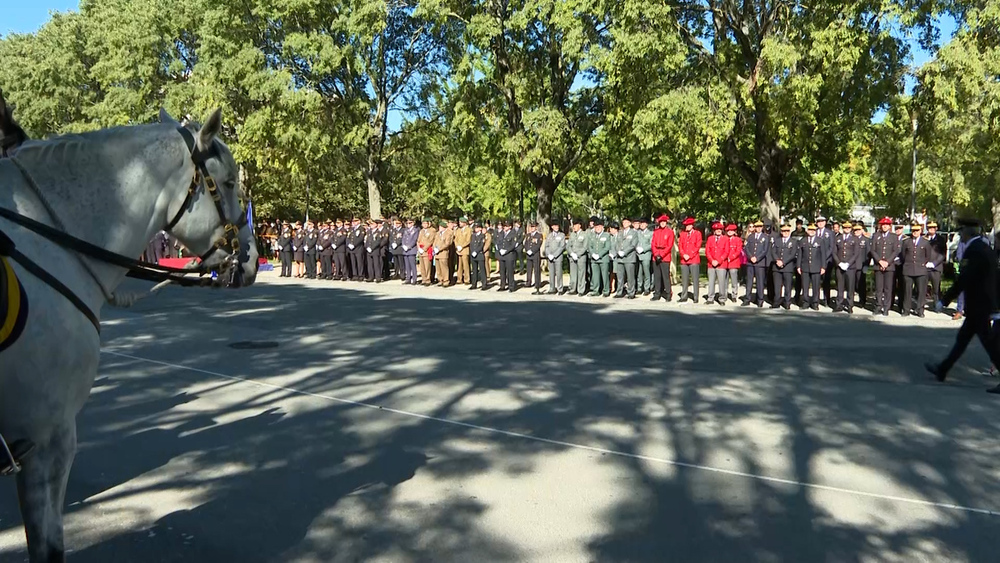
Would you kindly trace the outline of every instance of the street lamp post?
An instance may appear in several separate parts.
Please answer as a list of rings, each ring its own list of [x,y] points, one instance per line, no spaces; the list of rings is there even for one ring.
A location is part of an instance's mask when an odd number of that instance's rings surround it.
[[[915,217],[916,184],[917,166],[917,139],[918,121],[917,110],[913,108],[912,113],[912,167],[911,190],[910,221],[912,222]]]

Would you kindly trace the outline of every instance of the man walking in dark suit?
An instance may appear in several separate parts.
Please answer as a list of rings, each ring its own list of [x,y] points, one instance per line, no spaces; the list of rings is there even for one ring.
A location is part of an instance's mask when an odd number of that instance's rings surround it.
[[[961,241],[966,244],[959,276],[955,282],[942,299],[943,304],[947,305],[961,293],[965,293],[965,319],[958,333],[955,344],[948,356],[940,364],[926,363],[925,367],[939,381],[945,381],[947,374],[964,352],[973,336],[977,336],[987,352],[994,366],[1000,366],[1000,351],[997,346],[998,342],[996,326],[991,327],[991,317],[997,312],[997,258],[987,242],[980,236],[978,223],[973,220],[959,221],[962,226],[960,233]],[[1000,385],[988,390],[989,393],[1000,394]]]
[[[901,253],[902,259],[902,273],[904,277],[904,295],[901,316],[907,316],[913,311],[919,317],[924,317],[925,301],[926,297],[928,268],[934,266],[931,261],[929,244],[921,235],[922,226],[915,222],[911,226],[911,236],[903,241]],[[916,285],[917,299],[917,311],[912,310],[912,293]]]
[[[776,238],[771,248],[770,260],[774,268],[774,282],[775,294],[771,309],[783,306],[786,310],[790,309],[793,286],[793,273],[796,268],[795,264],[799,245],[797,239],[791,237],[791,226],[785,223],[780,229],[780,236]]]

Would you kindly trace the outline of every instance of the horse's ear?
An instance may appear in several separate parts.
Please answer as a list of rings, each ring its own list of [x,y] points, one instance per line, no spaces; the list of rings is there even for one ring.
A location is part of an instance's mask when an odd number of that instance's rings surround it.
[[[222,125],[221,120],[221,107],[213,111],[199,131],[198,136],[198,143],[200,148],[207,149],[221,130]]]
[[[173,118],[168,113],[165,108],[161,108],[159,112],[159,116],[161,124],[167,124],[172,125],[176,127],[180,127],[180,124]]]

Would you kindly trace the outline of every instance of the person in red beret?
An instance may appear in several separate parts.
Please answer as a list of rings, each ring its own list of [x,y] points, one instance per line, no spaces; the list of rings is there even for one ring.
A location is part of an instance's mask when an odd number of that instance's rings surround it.
[[[876,304],[872,314],[888,316],[892,302],[895,262],[900,253],[901,245],[898,236],[891,232],[892,220],[886,217],[879,221],[879,232],[872,237],[869,253],[874,262]]]
[[[686,302],[689,298],[689,283],[693,285],[693,301],[697,304],[700,287],[700,254],[703,237],[701,232],[694,229],[695,221],[694,217],[687,217],[683,222],[683,229],[678,238],[679,253],[681,269],[682,294],[679,302]]]
[[[734,222],[726,225],[725,231],[728,239],[726,264],[727,270],[728,287],[726,288],[728,300],[732,302],[736,302],[739,288],[738,284],[739,272],[743,266],[745,261],[745,257],[743,252],[744,242],[742,238],[737,234],[738,227]]]
[[[657,218],[657,227],[654,231],[651,245],[653,261],[652,267],[654,284],[652,301],[656,301],[663,297],[669,303],[672,299],[672,292],[670,274],[671,259],[675,240],[675,235],[673,229],[668,227],[670,217],[664,214]]]
[[[708,263],[708,293],[706,297],[706,303],[714,302],[720,305],[725,305],[726,281],[728,266],[728,238],[723,233],[723,224],[717,221],[711,224],[712,235],[707,239],[705,252]]]

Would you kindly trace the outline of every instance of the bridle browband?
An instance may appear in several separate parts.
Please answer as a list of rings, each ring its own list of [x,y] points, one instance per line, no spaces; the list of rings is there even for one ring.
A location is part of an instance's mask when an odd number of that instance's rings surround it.
[[[195,269],[170,267],[135,259],[110,251],[4,207],[0,207],[0,216],[33,232],[64,248],[103,262],[126,269],[128,277],[154,282],[171,282],[185,287],[214,285],[215,279],[203,277],[212,270],[205,266],[207,259],[220,250],[228,254],[223,266],[238,263],[240,247],[238,232],[248,221],[241,202],[240,218],[234,223],[228,219],[222,204],[217,184],[207,169],[206,163],[209,158],[221,156],[215,144],[205,150],[199,149],[191,131],[179,125],[177,130],[185,141],[195,167],[195,172],[182,205],[164,230],[170,232],[190,209],[196,195],[204,186],[214,203],[225,232],[199,259],[201,263]],[[96,315],[70,289],[32,260],[15,249],[13,242],[0,231],[0,251],[68,299],[95,327],[100,334],[100,325]],[[22,167],[18,167],[28,183],[39,193],[38,187]],[[199,274],[199,278],[186,278],[186,274]]]

